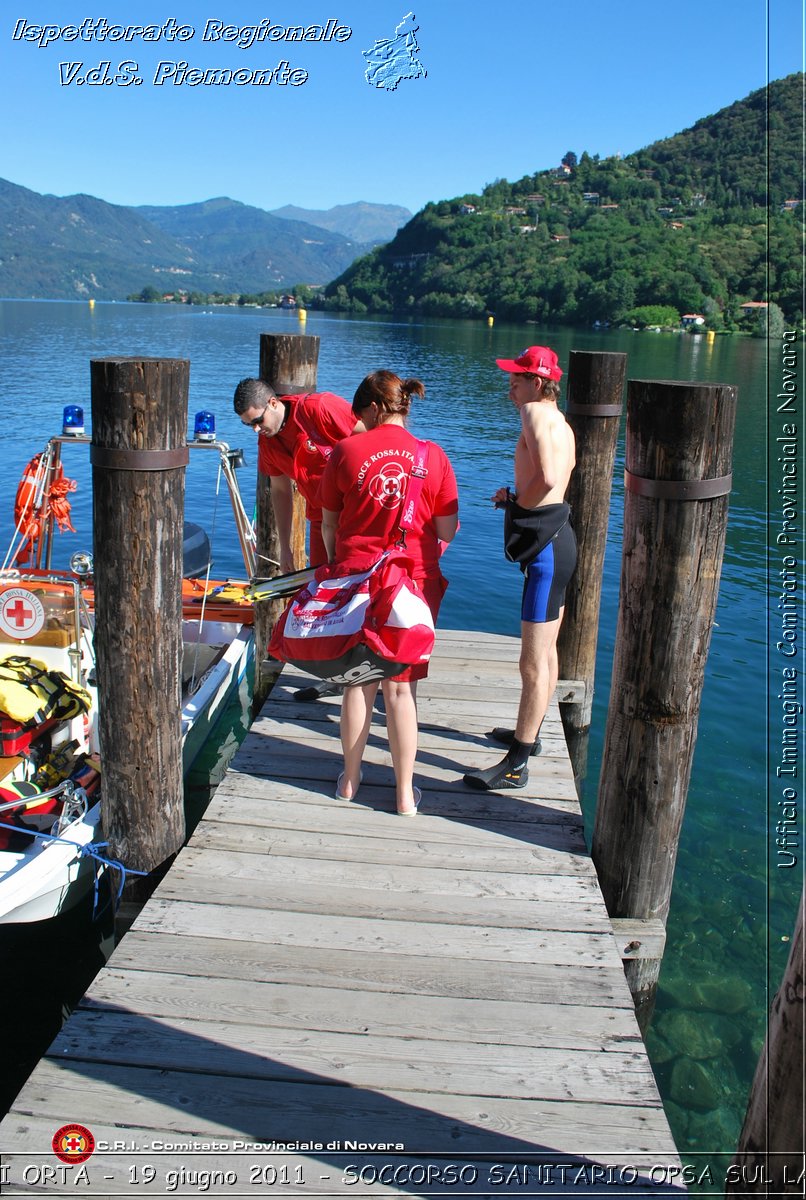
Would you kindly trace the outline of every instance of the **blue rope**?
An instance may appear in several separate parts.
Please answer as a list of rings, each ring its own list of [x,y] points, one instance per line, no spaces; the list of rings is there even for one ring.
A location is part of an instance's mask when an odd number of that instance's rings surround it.
[[[91,858],[103,866],[119,873],[119,881],[113,901],[115,912],[119,906],[127,876],[147,876],[149,872],[125,867],[123,863],[100,852],[109,846],[108,841],[92,842],[82,845],[59,835],[53,835],[0,821],[0,829],[6,829],[18,834],[22,834],[44,842],[59,843],[72,846],[76,849],[78,858]],[[93,920],[97,919],[101,911],[98,907],[100,871],[96,870],[94,877],[93,894]]]

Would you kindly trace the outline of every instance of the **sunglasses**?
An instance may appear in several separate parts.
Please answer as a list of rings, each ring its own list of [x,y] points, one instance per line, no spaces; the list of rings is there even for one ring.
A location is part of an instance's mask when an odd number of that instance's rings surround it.
[[[253,419],[248,422],[250,428],[254,430],[261,428],[264,422],[265,412],[265,408],[263,412],[259,417]]]

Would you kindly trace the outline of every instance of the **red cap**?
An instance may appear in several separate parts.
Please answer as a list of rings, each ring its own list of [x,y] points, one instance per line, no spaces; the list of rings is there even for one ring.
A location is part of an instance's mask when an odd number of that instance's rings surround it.
[[[499,368],[510,373],[529,373],[545,378],[555,380],[561,379],[563,373],[558,364],[558,357],[554,351],[547,347],[533,346],[526,349],[513,360],[503,359],[496,359]]]

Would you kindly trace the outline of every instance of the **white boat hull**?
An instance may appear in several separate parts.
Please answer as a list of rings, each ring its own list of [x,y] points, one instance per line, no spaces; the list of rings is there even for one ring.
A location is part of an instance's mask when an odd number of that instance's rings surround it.
[[[56,916],[77,904],[93,886],[98,867],[97,861],[91,857],[82,855],[81,850],[93,841],[100,822],[100,804],[95,804],[82,819],[67,828],[58,841],[44,843],[38,840],[27,852],[0,851],[0,925],[41,921]]]
[[[187,774],[208,739],[213,728],[254,662],[255,651],[253,630],[251,626],[241,626],[237,635],[229,643],[223,655],[202,678],[197,689],[182,710],[183,770]]]
[[[0,925],[37,922],[60,915],[78,903],[92,887],[98,873],[104,869],[101,861],[81,852],[84,847],[99,839],[101,824],[101,804],[94,804],[82,819],[70,826],[56,843],[37,840],[26,852],[0,850]],[[222,636],[231,638],[224,651],[203,676],[182,710],[183,770],[186,775],[254,661],[254,635],[252,626],[206,623],[205,636]]]
[[[70,572],[51,570],[50,554],[55,512],[46,498],[60,468],[63,447],[89,447],[91,438],[72,429],[50,439],[44,451],[31,460],[24,476],[26,502],[0,572],[0,656],[23,655],[39,661],[46,672],[57,671],[93,693],[94,649],[93,645],[94,599],[91,555],[74,554]],[[185,777],[254,662],[254,634],[251,619],[244,583],[228,580],[220,585],[206,578],[212,555],[209,541],[200,527],[185,525],[185,550],[199,550],[183,581],[182,748]],[[13,735],[3,743],[14,746],[0,774],[9,789],[0,803],[0,823],[12,825],[14,834],[36,826],[38,808],[41,832],[76,811],[66,793],[82,778],[91,794],[98,784],[97,754],[97,699],[84,715],[48,731],[47,759],[39,771],[23,756],[32,718],[29,707],[11,688],[3,696]],[[102,837],[101,806],[79,789],[77,795],[88,811],[63,829],[55,840],[3,836],[0,851],[0,924],[39,922],[61,914],[80,900],[105,866],[87,850]],[[247,580],[254,576],[254,532],[240,497],[235,471],[239,452],[201,433],[188,446],[216,462],[229,494]],[[39,798],[21,805],[13,785],[34,782],[51,808],[40,808]],[[59,794],[60,768],[76,763],[69,786]],[[58,746],[68,744],[79,752],[56,768]],[[39,533],[30,532],[31,544],[25,547],[33,512],[38,513]],[[44,785],[48,764],[53,767],[56,783]],[[46,566],[16,567],[14,562],[44,562]],[[40,680],[25,680],[30,691],[42,686]]]

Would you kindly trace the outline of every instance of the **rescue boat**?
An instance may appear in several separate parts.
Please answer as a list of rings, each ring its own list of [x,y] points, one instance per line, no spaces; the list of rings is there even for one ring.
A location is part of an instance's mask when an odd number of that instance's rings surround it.
[[[103,762],[97,732],[98,693],[95,683],[93,563],[89,552],[74,552],[66,570],[51,567],[54,528],[72,529],[68,496],[75,486],[65,475],[62,460],[65,447],[88,446],[79,409],[68,407],[63,429],[25,468],[15,500],[15,532],[0,571],[0,924],[35,922],[55,917],[77,903],[111,866],[103,848],[101,813]],[[244,579],[211,579],[211,545],[203,527],[188,521],[184,531],[182,711],[183,772],[188,772],[233,695],[250,678],[254,665],[253,606],[249,586],[255,574],[254,530],[242,503],[235,470],[243,456],[215,437],[213,420],[200,413],[189,449],[210,455],[226,485],[244,566]],[[113,864],[120,874],[126,864]]]

